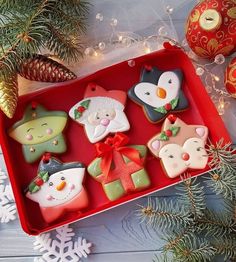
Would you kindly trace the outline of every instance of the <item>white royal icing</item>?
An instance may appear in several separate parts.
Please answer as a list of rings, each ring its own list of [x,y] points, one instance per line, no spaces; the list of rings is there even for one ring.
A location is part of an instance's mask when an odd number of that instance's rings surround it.
[[[41,207],[52,207],[56,206],[61,205],[73,199],[77,195],[81,192],[82,188],[82,183],[84,176],[85,168],[73,168],[69,169],[63,170],[54,174],[50,176],[49,180],[41,186],[40,190],[34,193],[27,192],[27,197],[36,202],[38,202]],[[63,181],[66,183],[62,190],[57,190],[57,186]],[[61,180],[62,176],[66,179]]]
[[[173,178],[178,176],[183,173],[188,169],[202,169],[206,167],[208,161],[208,157],[207,153],[205,149],[205,142],[201,138],[197,138],[193,137],[195,138],[190,138],[186,140],[183,146],[176,144],[168,144],[164,146],[160,149],[159,156],[160,157],[164,166],[166,172],[169,177]],[[187,153],[189,156],[189,160],[183,160],[182,156]]]
[[[181,82],[178,76],[175,72],[169,71],[167,71],[162,74],[159,79],[157,85],[153,84],[154,83],[142,82],[140,83],[135,86],[134,91],[137,97],[141,100],[146,104],[156,108],[161,107],[169,103],[174,99],[178,97],[179,91],[181,87]],[[159,88],[163,88],[166,92],[166,96],[164,99],[157,96],[157,89]]]

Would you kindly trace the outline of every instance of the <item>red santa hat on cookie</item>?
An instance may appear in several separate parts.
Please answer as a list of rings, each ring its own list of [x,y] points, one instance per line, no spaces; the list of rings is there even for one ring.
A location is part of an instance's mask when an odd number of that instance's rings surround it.
[[[123,91],[116,90],[112,90],[108,91],[103,88],[95,83],[89,83],[85,91],[84,99],[79,102],[71,108],[69,115],[72,117],[77,121],[81,123],[82,122],[87,118],[90,113],[95,112],[99,109],[106,109],[113,108],[119,110],[123,110],[125,105],[127,96],[125,92]]]

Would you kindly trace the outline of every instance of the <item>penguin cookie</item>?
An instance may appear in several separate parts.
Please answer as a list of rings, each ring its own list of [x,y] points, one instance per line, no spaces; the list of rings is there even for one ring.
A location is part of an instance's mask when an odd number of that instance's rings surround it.
[[[23,118],[17,122],[10,128],[8,132],[9,136],[18,142],[22,144],[23,154],[25,159],[27,163],[32,163],[38,160],[45,152],[58,153],[64,153],[66,150],[66,144],[62,132],[66,125],[68,118],[67,114],[62,111],[48,111],[41,105],[32,103],[32,105],[29,105],[26,109]]]
[[[147,117],[150,122],[155,123],[159,122],[165,118],[169,113],[174,112],[186,110],[188,107],[188,102],[182,90],[181,91],[182,83],[182,77],[183,79],[182,71],[179,69],[168,71],[162,71],[155,67],[145,66],[142,71],[141,75],[141,79],[139,83],[133,86],[128,92],[129,98],[138,104],[141,105]]]
[[[26,196],[33,201],[37,202],[39,204],[41,212],[45,221],[49,223],[59,218],[66,212],[70,212],[79,211],[84,208],[88,206],[88,198],[87,193],[82,183],[84,178],[85,172],[85,166],[79,162],[63,163],[56,159],[52,157],[47,161],[42,160],[39,165],[38,172],[37,176],[29,185],[26,191]]]

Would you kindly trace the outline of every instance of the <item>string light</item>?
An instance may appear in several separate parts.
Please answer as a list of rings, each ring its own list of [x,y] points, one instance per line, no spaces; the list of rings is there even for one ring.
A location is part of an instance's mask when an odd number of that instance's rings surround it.
[[[168,37],[168,29],[164,26],[159,27],[157,35],[152,35],[145,37],[139,35],[132,32],[116,32],[115,28],[117,27],[118,23],[118,19],[113,17],[109,21],[110,25],[112,28],[112,34],[109,45],[103,41],[98,43],[95,47],[87,47],[84,52],[86,56],[94,57],[98,57],[106,50],[107,46],[113,46],[117,44],[121,45],[127,48],[131,46],[135,43],[143,43],[143,53],[148,54],[155,50],[159,50],[162,43],[168,41],[172,44],[175,45],[184,51],[192,61],[196,67],[196,74],[199,76],[205,76],[205,86],[206,90],[211,96],[212,101],[214,102],[218,111],[219,115],[223,115],[225,113],[225,109],[230,106],[230,102],[225,100],[232,96],[227,92],[216,86],[221,84],[220,83],[221,78],[217,75],[212,73],[208,68],[208,66],[218,65],[222,65],[226,61],[224,55],[220,54],[216,55],[213,62],[205,64],[199,64],[198,59],[195,54],[192,50],[185,50],[189,46],[185,38],[181,44],[172,38]],[[168,15],[171,25],[173,22],[170,15],[174,12],[174,8],[168,5],[165,10]],[[100,13],[96,13],[96,20],[100,22],[104,21],[104,16]],[[132,59],[128,61],[128,67],[134,67],[136,62]],[[153,43],[156,43],[154,48],[154,47]],[[152,43],[151,47],[150,41]]]

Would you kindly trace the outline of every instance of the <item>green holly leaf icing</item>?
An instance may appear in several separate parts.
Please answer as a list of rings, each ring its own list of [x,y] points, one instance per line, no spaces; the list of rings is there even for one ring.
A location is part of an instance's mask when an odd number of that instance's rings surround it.
[[[175,109],[179,101],[179,98],[174,98],[176,99],[171,100],[170,105],[171,103],[172,109]]]
[[[82,115],[82,113],[77,111],[77,109],[75,109],[74,112],[74,116],[75,120],[79,119]]]
[[[82,102],[81,101],[80,106],[86,107],[84,108],[88,109],[89,105],[91,101],[92,100],[86,100]]]
[[[164,133],[166,132],[161,132],[160,136],[159,136],[158,140],[163,141],[168,141],[169,139],[169,137]]]
[[[154,110],[160,113],[165,114],[167,113],[167,111],[163,105],[162,107],[156,108],[154,108]]]
[[[174,126],[173,125],[170,129],[172,132],[172,136],[176,136],[179,132],[180,131],[180,127]]]
[[[31,182],[33,183],[30,183],[29,188],[29,192],[31,193],[35,193],[40,190],[40,187],[35,184],[35,182]]]
[[[48,172],[41,172],[37,175],[42,178],[44,182],[47,182],[49,180],[49,176]]]

